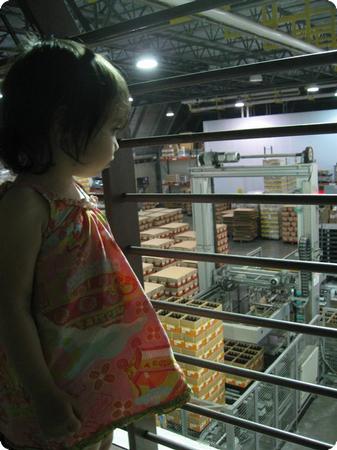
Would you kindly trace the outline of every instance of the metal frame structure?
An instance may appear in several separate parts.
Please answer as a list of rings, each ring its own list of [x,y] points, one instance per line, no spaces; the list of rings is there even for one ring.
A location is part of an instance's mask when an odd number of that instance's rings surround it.
[[[198,261],[220,262],[227,264],[241,264],[249,266],[287,269],[336,274],[337,270],[337,265],[311,261],[284,260],[268,258],[259,258],[248,256],[221,255],[212,253],[192,252],[179,252],[167,250],[157,250],[134,246],[130,244],[123,248],[127,255],[140,255],[171,256],[178,259],[188,259]],[[207,317],[216,318],[220,320],[263,326],[326,337],[337,337],[337,330],[323,327],[254,317],[226,312],[216,312],[174,303],[152,301],[155,307]],[[337,196],[329,195],[302,194],[288,195],[253,195],[231,194],[226,195],[196,194],[191,195],[165,194],[165,201],[170,202],[184,197],[184,201],[211,203],[236,198],[240,203],[249,202],[276,204],[287,203],[300,205],[327,204],[336,203]],[[297,435],[268,426],[192,404],[186,404],[183,409],[192,412],[205,415],[216,420],[291,442],[302,444],[310,448],[321,449],[329,449],[332,444]],[[335,133],[337,129],[335,124],[281,127],[262,130],[246,130],[238,132],[195,133],[188,136],[191,142],[253,137],[305,134]],[[186,136],[173,135],[122,141],[120,147],[132,147],[148,145],[156,145],[164,143],[174,143],[186,141]],[[121,196],[119,190],[118,200],[125,203],[150,200],[160,200],[164,195],[156,194],[138,194],[125,193]],[[197,365],[210,367],[225,372],[229,370],[228,366],[200,360],[193,362]],[[134,430],[137,435],[155,442],[163,442],[163,439],[143,430]],[[192,75],[182,79],[182,83],[197,83],[201,76]],[[172,441],[166,440],[171,448],[187,448]],[[335,59],[337,54],[322,55],[325,63],[329,63],[329,57]],[[273,70],[281,69],[286,70],[281,61],[275,63]],[[115,188],[110,185],[110,191],[105,198],[109,202]],[[294,382],[283,377],[282,383],[292,387]],[[160,86],[164,89],[164,81],[153,83],[156,90]],[[114,172],[118,167],[111,166],[109,175],[113,179]],[[231,373],[243,373],[237,368],[231,367]],[[147,90],[151,88],[151,82],[142,86]],[[302,61],[310,60],[311,56],[307,56]],[[277,385],[277,379],[271,382]],[[322,389],[320,385],[313,389]],[[255,373],[249,376],[254,379]],[[311,387],[305,382],[306,388]],[[204,74],[208,81],[208,75]],[[121,221],[126,218],[120,217]],[[225,74],[223,72],[219,79]],[[170,89],[171,85],[165,88]],[[178,360],[181,355],[177,355]],[[139,449],[144,447],[135,447]]]

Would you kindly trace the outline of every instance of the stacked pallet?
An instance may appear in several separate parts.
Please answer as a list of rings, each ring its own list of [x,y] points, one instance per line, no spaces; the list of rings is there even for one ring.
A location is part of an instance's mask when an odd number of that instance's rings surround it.
[[[226,211],[230,209],[231,205],[231,204],[227,202],[228,203],[214,204],[214,211],[216,222],[216,223],[220,224],[223,223],[223,215]]]
[[[165,257],[145,256],[143,256],[142,259],[143,263],[149,263],[153,265],[153,272],[156,272],[165,268],[170,267],[173,265],[177,265],[176,260],[177,259]]]
[[[223,340],[223,325],[222,321],[185,314],[176,313],[163,310],[159,310],[158,315],[167,333],[174,351],[188,355],[216,362],[222,362],[224,357]],[[188,364],[180,363],[180,365],[192,390],[195,397],[223,405],[225,402],[225,378],[224,374],[218,372]],[[199,433],[203,431],[210,421],[207,417],[196,414],[188,413],[187,418],[188,428]],[[187,299],[178,299],[175,297],[166,300],[204,308],[209,308],[213,310],[222,310],[221,306],[217,303]],[[167,420],[172,423],[177,424],[181,423],[180,411],[177,411],[167,414]]]
[[[268,177],[264,177],[264,191],[268,193],[283,193],[292,192],[296,187],[296,178],[287,176],[270,176]],[[264,166],[281,166],[281,160],[277,159],[272,159],[270,160],[265,160],[263,163]]]
[[[173,296],[178,297],[182,297],[188,295],[192,295],[198,292],[198,274],[196,268],[191,268],[172,266],[152,274],[148,277],[150,282],[159,283],[165,286],[165,296],[169,297]]]
[[[261,237],[267,239],[273,239],[278,240],[281,236],[280,230],[281,226],[280,207],[279,205],[261,205],[260,210],[260,221]]]
[[[147,280],[149,275],[153,273],[154,271],[154,265],[152,263],[148,263],[142,262],[142,268],[144,279],[146,282]]]
[[[153,228],[140,232],[140,237],[141,241],[147,241],[152,239],[163,238],[170,238],[170,231],[166,229],[160,228]]]
[[[261,371],[263,370],[264,362],[264,352],[263,348],[249,343],[231,340],[224,340],[224,353],[225,351],[224,359],[224,363],[230,365],[252,370]],[[226,374],[226,384],[243,389],[247,387],[253,380],[248,378],[230,374]]]
[[[290,243],[297,243],[298,239],[297,230],[297,215],[295,211],[295,206],[287,205],[282,208],[282,241]]]
[[[196,232],[194,231],[184,231],[186,232],[179,233],[174,236],[175,242],[176,243],[182,242],[187,240],[188,241],[196,241]]]
[[[174,240],[172,239],[164,238],[155,238],[157,239],[152,239],[145,241],[141,242],[141,246],[151,248],[163,249],[167,249],[171,247],[174,243]]]
[[[161,225],[163,226],[159,227],[165,230],[169,233],[169,237],[174,239],[174,237],[178,234],[188,231],[189,229],[190,228],[188,223],[178,222],[173,222],[165,225]]]
[[[138,211],[139,221],[139,227],[140,231],[144,231],[154,227],[158,227],[172,222],[178,222],[182,220],[183,216],[181,208],[152,208],[154,209],[149,209],[145,211]]]
[[[227,225],[227,230],[228,236],[232,237],[233,236],[234,218],[234,209],[230,209],[232,210],[227,210],[226,212],[222,214],[222,223]]]
[[[236,241],[249,241],[253,240],[257,237],[258,233],[257,226],[257,222],[258,214],[256,209],[252,208],[238,208],[234,210],[234,216],[233,239]]]
[[[218,253],[222,253],[227,254],[229,249],[228,244],[228,240],[227,225],[223,224],[216,224],[216,252]]]
[[[143,203],[142,204],[142,209],[145,210],[153,209],[157,207],[158,205],[158,203],[156,202],[145,202]]]
[[[146,295],[152,300],[159,300],[165,298],[164,293],[165,287],[161,284],[152,282],[144,281],[144,290]]]

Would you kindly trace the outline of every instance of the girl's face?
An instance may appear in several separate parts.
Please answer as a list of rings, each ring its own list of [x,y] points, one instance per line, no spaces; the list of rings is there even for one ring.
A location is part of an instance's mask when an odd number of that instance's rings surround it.
[[[116,119],[109,118],[104,124],[94,138],[90,140],[85,152],[80,156],[82,164],[76,163],[76,175],[81,176],[95,176],[105,168],[114,158],[114,154],[119,148],[116,137],[116,134],[120,128],[116,123]]]

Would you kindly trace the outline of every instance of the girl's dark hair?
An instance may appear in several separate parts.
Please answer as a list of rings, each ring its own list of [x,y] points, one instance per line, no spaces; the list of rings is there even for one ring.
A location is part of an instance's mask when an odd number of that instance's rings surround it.
[[[80,156],[85,150],[89,141],[99,130],[111,114],[116,114],[116,128],[126,125],[130,109],[129,94],[126,82],[118,70],[104,58],[77,42],[59,39],[52,39],[35,43],[16,59],[6,76],[2,86],[3,100],[3,124],[0,141],[0,158],[6,167],[18,174],[23,172],[44,173],[53,165],[53,147],[58,146],[75,160],[81,163]]]

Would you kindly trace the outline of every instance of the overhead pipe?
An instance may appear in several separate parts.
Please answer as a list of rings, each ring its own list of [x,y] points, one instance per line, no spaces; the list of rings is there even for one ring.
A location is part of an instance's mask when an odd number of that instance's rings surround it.
[[[301,40],[295,38],[283,32],[275,30],[260,24],[254,22],[241,16],[225,11],[215,9],[199,14],[205,17],[221,23],[237,30],[257,36],[264,39],[284,46],[300,53],[316,53],[322,50],[321,48],[307,43]],[[186,0],[161,0],[161,2],[169,6],[176,6],[188,3]]]

